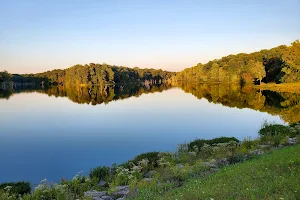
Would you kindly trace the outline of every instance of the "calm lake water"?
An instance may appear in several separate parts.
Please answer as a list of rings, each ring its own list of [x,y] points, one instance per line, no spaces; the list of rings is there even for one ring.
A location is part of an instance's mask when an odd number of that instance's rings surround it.
[[[221,136],[232,136],[242,139],[249,136],[257,138],[257,132],[265,119],[271,122],[282,123],[299,119],[299,103],[296,107],[282,105],[287,99],[286,95],[269,92],[262,92],[249,88],[243,88],[220,85],[182,85],[178,87],[160,86],[148,88],[141,88],[128,86],[81,88],[73,88],[55,87],[45,90],[20,90],[10,91],[0,90],[0,121],[1,125],[0,134],[0,182],[25,180],[36,183],[45,178],[51,181],[59,181],[63,178],[71,179],[79,170],[87,174],[91,168],[101,165],[111,165],[115,163],[121,163],[143,152],[156,151],[174,151],[178,144],[198,138],[208,139]],[[287,100],[293,99],[299,100],[299,95],[294,95]]]

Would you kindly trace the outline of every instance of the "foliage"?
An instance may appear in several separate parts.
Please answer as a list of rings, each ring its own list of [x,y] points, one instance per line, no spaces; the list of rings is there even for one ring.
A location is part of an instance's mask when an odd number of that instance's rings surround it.
[[[29,182],[13,182],[9,183],[6,183],[0,184],[0,190],[1,190],[7,187],[7,186],[11,187],[10,192],[10,193],[23,195],[31,192],[31,187]]]
[[[96,85],[128,83],[141,83],[148,86],[154,84],[159,84],[169,82],[173,83],[177,81],[190,80],[201,82],[236,82],[234,83],[262,81],[266,83],[274,82],[275,83],[285,83],[300,82],[300,43],[298,39],[289,46],[282,45],[268,50],[263,50],[249,54],[241,53],[234,55],[229,55],[220,59],[216,59],[205,64],[200,63],[193,67],[187,68],[178,73],[152,69],[141,69],[137,67],[133,68],[104,64],[97,64],[93,63],[82,65],[75,65],[64,70],[58,69],[36,74],[10,74],[5,71],[0,73],[0,82],[4,82],[11,81],[17,83],[32,83],[45,85],[43,83],[54,85]]]
[[[287,126],[276,124],[270,124],[266,122],[264,122],[261,129],[260,129],[259,133],[261,137],[261,141],[264,142],[272,143],[272,145],[278,146],[278,145],[287,143],[286,142],[286,138],[289,137],[295,137],[299,134],[300,130],[300,126],[298,124],[294,124],[291,126]]]
[[[191,150],[193,150],[195,145],[196,147],[197,145],[198,149],[201,149],[204,145],[205,144],[211,145],[221,143],[226,143],[230,141],[240,142],[239,141],[239,140],[233,137],[218,137],[220,138],[215,138],[210,140],[198,139],[195,140],[190,142],[188,145],[188,149]]]
[[[176,78],[180,81],[185,80],[192,80],[200,82],[234,82],[238,83],[243,82],[252,82],[256,81],[268,83],[272,82],[283,83],[300,82],[300,43],[298,39],[297,41],[293,42],[291,46],[282,45],[268,50],[263,50],[249,54],[241,53],[234,55],[229,55],[220,59],[216,59],[205,64],[200,63],[193,67],[184,69],[184,70],[176,74]]]
[[[143,153],[139,155],[138,155],[132,160],[125,162],[127,163],[125,163],[121,165],[128,168],[130,165],[132,163],[136,165],[138,164],[138,162],[144,159],[147,159],[149,161],[148,168],[146,169],[150,170],[158,167],[158,161],[160,158],[159,156],[160,152],[146,152],[148,153]]]
[[[97,178],[98,182],[101,180],[108,181],[110,176],[110,168],[105,166],[101,166],[91,169],[89,175],[90,179]]]

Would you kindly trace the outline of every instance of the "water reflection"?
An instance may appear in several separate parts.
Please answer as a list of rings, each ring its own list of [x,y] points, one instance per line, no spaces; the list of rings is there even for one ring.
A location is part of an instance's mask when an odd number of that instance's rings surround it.
[[[138,97],[143,94],[159,92],[175,87],[179,87],[187,93],[190,93],[199,99],[204,98],[213,103],[218,103],[228,107],[247,108],[280,116],[285,122],[292,123],[300,121],[300,94],[290,93],[281,93],[269,91],[261,91],[250,86],[245,86],[229,84],[202,84],[182,82],[175,85],[167,84],[152,85],[146,87],[133,84],[125,85],[108,85],[84,87],[80,86],[68,86],[64,85],[54,86],[47,88],[22,87],[11,89],[0,90],[0,98],[10,99],[8,98],[15,93],[36,91],[34,92],[44,93],[50,96],[61,97],[67,97],[72,101],[79,104],[88,104],[95,105],[104,103],[107,104],[112,101],[125,99],[133,96]]]
[[[244,86],[228,84],[202,84],[182,83],[178,86],[188,93],[191,93],[199,99],[205,98],[210,102],[216,103],[220,103],[225,106],[230,107],[244,108],[248,108],[271,114],[280,116],[285,122],[291,123],[300,122],[300,94],[290,93],[289,92],[283,93],[285,92],[280,93],[271,91],[263,91],[256,89],[251,86]]]

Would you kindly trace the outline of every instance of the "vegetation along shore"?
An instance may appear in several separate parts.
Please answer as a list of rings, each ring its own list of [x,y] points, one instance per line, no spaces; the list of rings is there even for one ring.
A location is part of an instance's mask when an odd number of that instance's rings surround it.
[[[257,83],[255,84],[265,83],[261,89],[272,88],[279,89],[276,84],[282,84],[279,91],[290,90],[291,85],[285,83],[300,83],[300,43],[298,39],[289,46],[283,45],[267,50],[266,49],[256,52],[248,54],[244,53],[240,53],[235,55],[230,55],[210,61],[205,64],[199,63],[195,66],[187,68],[180,72],[171,72],[158,69],[141,69],[137,67],[131,68],[105,64],[98,64],[92,63],[84,65],[76,65],[66,69],[58,69],[41,73],[31,74],[11,74],[5,71],[0,73],[0,85],[2,88],[15,87],[21,84],[45,86],[50,85],[76,85],[80,86],[114,84],[127,84],[132,83],[144,85],[148,85],[166,83],[175,83],[181,81],[188,81],[206,83],[235,83],[248,84]],[[299,87],[299,84],[293,86]]]
[[[28,182],[4,183],[0,185],[0,199],[25,200],[37,200],[41,199],[50,200],[57,199],[61,200],[78,199],[102,200],[115,199],[239,199],[300,199],[300,193],[300,161],[299,157],[300,149],[300,124],[281,125],[264,122],[257,139],[246,138],[241,141],[233,137],[222,137],[209,140],[197,139],[193,141],[179,145],[176,152],[151,152],[138,155],[134,159],[120,165],[114,165],[110,167],[104,166],[97,167],[91,170],[88,176],[83,176],[81,171],[71,180],[63,180],[59,183],[50,183],[46,179],[33,189]]]

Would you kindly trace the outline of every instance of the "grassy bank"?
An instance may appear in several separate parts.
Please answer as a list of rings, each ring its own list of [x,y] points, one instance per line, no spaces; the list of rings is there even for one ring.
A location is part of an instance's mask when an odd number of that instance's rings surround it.
[[[160,194],[152,187],[145,187],[139,191],[139,193],[135,199],[183,199],[217,199],[215,200],[228,199],[286,199],[293,200],[300,199],[300,145],[294,146],[274,151],[265,155],[259,156],[249,161],[220,169],[217,173],[200,178],[190,178],[182,187]]]
[[[287,92],[296,93],[300,93],[300,83],[284,83],[280,84],[270,83],[269,84],[265,84],[254,86],[256,88],[264,90],[269,90],[277,92]]]

